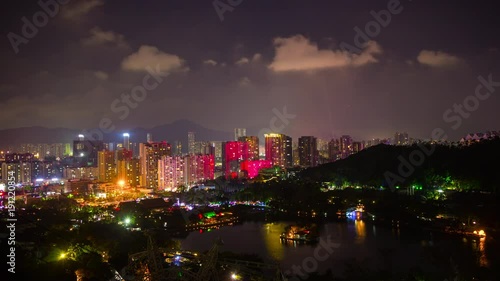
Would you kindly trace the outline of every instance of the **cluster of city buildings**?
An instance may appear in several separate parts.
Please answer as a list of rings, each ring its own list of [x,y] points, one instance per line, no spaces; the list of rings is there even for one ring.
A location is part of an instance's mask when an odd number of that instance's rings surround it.
[[[500,138],[500,131],[486,131],[488,132],[478,133],[471,133],[467,135],[460,139],[459,143],[462,145],[468,145],[479,142],[485,140],[487,140],[495,138]]]
[[[407,133],[396,133],[393,139],[375,139],[367,141],[355,141],[348,134],[327,141],[313,136],[301,136],[295,141],[288,135],[276,133],[265,134],[262,146],[258,136],[247,135],[245,128],[235,128],[234,139],[229,141],[197,141],[194,132],[188,132],[187,152],[182,152],[182,144],[179,140],[172,143],[164,141],[154,141],[151,134],[147,135],[146,142],[140,143],[131,142],[129,133],[123,134],[123,141],[118,143],[109,143],[87,139],[81,134],[73,142],[72,147],[68,144],[40,145],[21,145],[17,151],[0,152],[1,181],[5,183],[8,171],[14,171],[15,181],[19,183],[42,183],[48,180],[57,181],[61,180],[75,187],[82,181],[94,181],[122,186],[139,187],[157,190],[172,190],[187,189],[200,183],[223,176],[227,179],[254,179],[260,174],[270,171],[313,167],[318,165],[343,159],[368,147],[379,144],[410,145],[413,140],[409,138]]]

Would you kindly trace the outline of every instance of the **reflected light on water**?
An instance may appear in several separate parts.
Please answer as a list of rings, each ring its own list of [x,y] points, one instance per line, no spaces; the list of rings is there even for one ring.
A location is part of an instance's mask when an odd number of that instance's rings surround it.
[[[285,250],[283,246],[279,237],[284,230],[286,225],[282,223],[268,223],[264,225],[262,233],[266,247],[268,252],[272,257],[278,261],[283,260],[284,256],[284,252]]]
[[[366,235],[366,226],[364,221],[360,220],[356,220],[355,223],[355,228],[357,240],[361,242],[362,241],[365,239]]]
[[[478,239],[480,240],[472,239],[472,243],[471,245],[474,252],[477,253],[478,263],[479,266],[484,267],[489,267],[489,261],[486,255],[486,250],[485,252],[486,244],[486,237],[482,237]],[[464,239],[465,241],[466,243],[467,239]]]
[[[485,237],[481,237],[479,241],[479,255],[480,253],[479,261],[479,265],[482,267],[489,267],[489,262],[486,256],[485,249],[485,242],[486,238]]]

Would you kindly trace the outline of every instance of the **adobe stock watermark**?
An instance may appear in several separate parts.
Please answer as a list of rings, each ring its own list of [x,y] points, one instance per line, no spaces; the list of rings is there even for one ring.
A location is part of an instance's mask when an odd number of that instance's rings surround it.
[[[60,10],[60,6],[68,3],[72,0],[41,0],[37,2],[41,9],[32,15],[31,20],[26,17],[22,17],[21,20],[23,24],[21,28],[21,32],[20,35],[13,32],[8,32],[7,37],[16,55],[19,53],[19,46],[22,44],[28,44],[30,39],[32,39],[39,33],[39,28],[45,27],[48,23],[50,18],[54,18],[58,14]]]
[[[236,7],[240,5],[243,1],[244,0],[214,0],[212,3],[213,6],[221,22],[224,21],[224,13],[228,12],[233,12],[235,8]]]
[[[355,34],[353,40],[354,46],[349,44],[345,42],[341,42],[340,46],[341,50],[349,52],[355,54],[361,54],[363,49],[366,47],[368,42],[376,37],[381,33],[382,27],[385,28],[390,24],[393,15],[397,15],[401,13],[404,9],[399,0],[390,0],[387,4],[387,9],[383,9],[377,12],[373,11],[375,10],[370,11],[370,15],[375,19],[366,23],[363,30],[357,26],[354,27]]]
[[[110,106],[111,112],[117,114],[118,119],[124,121],[130,114],[131,110],[137,108],[141,102],[142,102],[147,98],[148,92],[154,91],[164,80],[164,78],[169,76],[169,73],[161,71],[159,63],[154,70],[151,66],[148,66],[144,69],[149,73],[143,77],[142,84],[136,86],[131,89],[130,93],[122,93],[120,97],[112,101]],[[104,139],[104,133],[108,134],[114,131],[116,128],[112,119],[104,116],[99,122],[99,127],[89,131],[83,130],[82,134],[91,141],[102,140]]]
[[[17,220],[15,212],[16,209],[15,204],[16,188],[16,184],[14,175],[14,171],[7,171],[8,178],[7,176],[8,203],[7,207],[8,213],[8,217],[6,220],[8,224],[6,226],[9,234],[7,244],[11,247],[8,247],[7,263],[9,267],[7,269],[9,273],[15,273],[16,261],[16,224]]]
[[[491,97],[491,94],[495,92],[495,88],[500,87],[500,81],[498,82],[493,80],[492,74],[489,74],[486,80],[483,76],[478,76],[478,80],[479,82],[475,88],[475,91],[473,95],[468,95],[461,103],[457,104],[456,103],[450,108],[445,110],[442,116],[443,120],[446,124],[451,124],[451,129],[456,130],[462,125],[464,119],[470,118],[472,112],[478,110],[481,101],[484,101]],[[389,185],[390,189],[393,190],[397,183],[402,183],[414,173],[416,167],[420,166],[425,162],[426,158],[432,155],[436,148],[431,144],[430,149],[421,144],[417,144],[419,148],[412,151],[407,159],[400,155],[398,158],[399,162],[397,174],[387,170],[384,175],[386,181]],[[437,140],[446,141],[448,137],[444,129],[439,127],[432,130],[431,135],[431,140]]]
[[[291,123],[289,120],[294,119],[296,118],[296,114],[290,114],[287,112],[287,108],[288,107],[284,106],[282,111],[280,111],[276,108],[273,108],[272,111],[274,115],[270,120],[268,128],[264,128],[259,131],[258,136],[259,136],[270,133],[278,133],[282,132],[285,128],[287,126]],[[280,123],[278,127],[278,121],[282,122]]]
[[[309,274],[316,272],[318,269],[319,263],[326,261],[334,253],[335,249],[340,248],[340,244],[333,242],[330,235],[325,239],[321,238],[318,246],[314,250],[313,256],[307,257],[304,259],[300,265],[293,265],[290,269],[285,271],[284,273],[288,281],[294,281],[305,280],[309,278]]]

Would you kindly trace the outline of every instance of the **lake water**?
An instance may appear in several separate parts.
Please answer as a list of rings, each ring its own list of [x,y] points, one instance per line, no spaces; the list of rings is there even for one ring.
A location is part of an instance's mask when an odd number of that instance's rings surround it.
[[[399,230],[375,225],[361,220],[324,224],[319,227],[321,239],[330,239],[339,245],[327,259],[318,263],[318,272],[325,272],[328,268],[336,275],[341,276],[346,268],[346,262],[350,261],[358,264],[367,269],[389,269],[395,272],[400,272],[404,273],[418,266],[422,267],[429,266],[425,259],[431,253],[437,253],[442,256],[444,261],[448,261],[450,255],[457,259],[457,263],[467,268],[472,268],[472,264],[487,267],[492,265],[487,254],[488,241],[483,239],[439,237],[434,236],[429,233],[417,233],[413,231],[403,232]],[[283,271],[290,269],[295,265],[301,266],[306,258],[314,257],[314,251],[320,245],[301,245],[281,242],[279,236],[291,222],[277,222],[273,223],[257,222],[245,222],[245,223],[213,229],[209,231],[193,231],[185,238],[181,240],[182,249],[202,252],[210,249],[219,236],[225,244],[219,248],[221,252],[226,251],[248,254],[256,254],[266,261],[278,261]]]

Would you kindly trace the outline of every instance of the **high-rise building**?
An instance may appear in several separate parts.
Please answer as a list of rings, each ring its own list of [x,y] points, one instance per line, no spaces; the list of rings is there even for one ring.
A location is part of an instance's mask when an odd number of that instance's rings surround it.
[[[374,138],[372,139],[367,141],[366,144],[365,148],[372,147],[370,146],[375,146],[381,143],[382,143],[380,139],[378,138]]]
[[[63,174],[64,166],[58,161],[42,160],[44,161],[36,161],[32,162],[32,169],[34,174],[32,176],[33,179],[44,179],[61,178]]]
[[[246,142],[247,144],[248,153],[249,159],[247,160],[259,160],[259,138],[256,136],[243,136],[238,138],[239,143],[240,142]]]
[[[168,191],[174,191],[182,185],[187,185],[186,176],[185,157],[176,155],[178,156],[163,156],[159,161],[159,188]]]
[[[121,143],[116,144],[116,143],[111,142],[109,143],[104,143],[104,149],[109,151],[113,151],[118,148],[118,147],[123,148],[123,144]]]
[[[329,143],[327,140],[318,138],[317,140],[318,158],[318,164],[323,164],[329,162],[329,147],[328,143]]]
[[[38,158],[50,157],[62,159],[64,156],[64,144],[62,143],[52,143],[54,144],[49,144],[45,147],[47,151],[46,150],[45,155],[39,155],[40,157]]]
[[[187,155],[185,157],[186,177],[187,187],[191,187],[201,182],[208,180],[214,180],[214,155]]]
[[[173,155],[177,156],[181,156],[182,154],[182,142],[180,141],[174,141],[173,154]]]
[[[299,151],[299,165],[302,167],[313,167],[317,165],[318,159],[317,140],[315,137],[311,136],[303,136],[299,138],[298,153]]]
[[[293,167],[293,157],[292,142],[292,138],[288,136],[285,136],[285,143],[284,147],[285,151],[284,150],[285,158],[285,168],[289,168]]]
[[[22,171],[20,163],[16,163],[12,162],[11,163],[3,162],[1,165],[2,179],[1,181],[5,184],[9,183],[7,182],[9,181],[13,181],[16,183],[21,183],[21,177]]]
[[[266,160],[270,160],[274,166],[278,166],[284,169],[289,168],[293,166],[292,145],[292,138],[283,134],[278,134],[272,133],[270,134],[265,134],[265,146]]]
[[[353,153],[357,153],[359,152],[365,148],[365,144],[363,140],[363,142],[355,141],[352,144],[352,153],[355,154]]]
[[[189,188],[201,182],[214,179],[214,155],[209,155],[191,154],[193,155],[177,156],[163,156],[159,161],[159,188],[169,191],[174,191],[182,185]]]
[[[142,143],[140,144],[141,178],[141,186],[154,189],[158,188],[158,160],[163,156],[171,156],[171,145],[164,141],[160,142]]]
[[[17,184],[24,184],[33,182],[34,178],[33,177],[33,161],[25,162],[19,161],[14,162],[5,162],[1,163],[0,167],[1,173],[1,180],[4,184],[8,184],[8,182],[13,182]]]
[[[393,144],[396,145],[408,145],[410,144],[409,139],[409,137],[407,133],[405,132],[396,132],[394,137],[394,141]]]
[[[222,167],[225,172],[226,178],[235,178],[239,177],[240,169],[240,163],[246,160],[250,160],[250,155],[247,142],[235,141],[229,141],[224,143],[223,144],[223,160]]]
[[[5,155],[5,162],[9,163],[16,162],[29,162],[35,159],[34,155],[31,153],[10,153]]]
[[[188,132],[188,154],[195,154],[195,132]]]
[[[132,184],[132,180],[130,174],[131,174],[130,169],[132,168],[131,166],[131,162],[133,158],[133,152],[124,148],[122,148],[115,151],[116,167],[116,178],[118,182],[124,181],[126,183],[130,185]]]
[[[210,141],[211,145],[214,149],[215,165],[217,167],[221,167],[222,165],[222,152],[223,148],[222,147],[224,142],[220,141]]]
[[[300,166],[300,162],[299,147],[297,142],[293,142],[292,145],[293,164],[294,168],[296,166]]]
[[[153,138],[152,133],[147,133],[147,138],[146,142],[148,143],[152,143],[153,142]]]
[[[328,160],[332,162],[341,159],[340,144],[340,140],[338,139],[331,139],[331,140],[328,144]]]
[[[123,136],[123,146],[126,150],[130,150],[130,137],[129,133],[124,133]]]
[[[135,158],[130,159],[129,168],[127,171],[127,176],[128,182],[130,186],[136,187],[140,185],[142,176],[141,177],[140,160],[141,159]]]
[[[242,137],[246,136],[246,129],[244,128],[235,128],[234,131],[234,140],[237,141],[238,141],[240,137]]]
[[[79,140],[75,140],[73,143],[73,156],[75,157],[77,166],[84,167],[97,167],[98,161],[98,151],[104,150],[104,145],[103,141],[95,140],[84,140],[83,135],[79,135]]]
[[[71,156],[73,155],[72,152],[71,144],[69,143],[65,143],[64,146],[64,155],[62,156]]]
[[[35,181],[37,180],[35,179],[43,179],[47,178],[45,174],[43,162],[38,160],[35,160],[31,162],[32,166],[32,180]]]
[[[113,151],[103,150],[98,152],[98,166],[99,172],[98,177],[99,181],[104,182],[114,182],[116,179],[116,171],[115,154]]]
[[[132,141],[131,146],[132,154],[134,158],[138,158],[139,157],[139,153],[140,147],[139,143],[133,142]]]
[[[194,143],[194,149],[192,154],[214,154],[214,148],[211,143],[212,142],[204,141],[198,141]]]
[[[346,158],[351,155],[353,151],[352,144],[353,140],[352,139],[349,135],[342,135],[339,142],[339,146],[341,157],[342,159]]]

